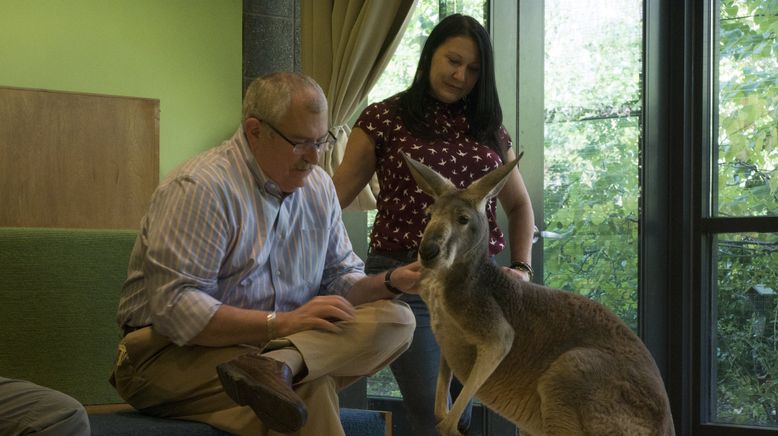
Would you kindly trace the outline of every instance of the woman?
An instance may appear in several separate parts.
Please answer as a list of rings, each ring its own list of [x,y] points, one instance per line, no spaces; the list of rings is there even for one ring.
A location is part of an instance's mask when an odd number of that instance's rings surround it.
[[[357,121],[348,142],[343,162],[333,177],[341,206],[347,207],[376,171],[380,185],[376,215],[366,266],[366,272],[374,273],[413,261],[427,221],[424,208],[433,201],[416,186],[402,158],[402,152],[431,167],[462,188],[503,163],[516,159],[509,135],[502,125],[502,113],[495,85],[493,53],[488,34],[481,24],[471,17],[456,14],[444,18],[431,32],[423,48],[413,83],[407,90],[365,109]],[[440,352],[431,331],[428,309],[419,296],[407,294],[401,297],[415,312],[417,323],[412,346],[390,366],[400,388],[415,434],[424,435],[435,434],[434,395]],[[497,197],[507,215],[512,268],[505,268],[523,280],[532,280],[530,257],[534,223],[532,207],[521,175],[516,168]],[[494,256],[505,247],[505,239],[495,220],[496,202],[492,198],[486,207],[491,231],[489,253]],[[460,430],[465,431],[469,426],[469,409],[460,422]]]

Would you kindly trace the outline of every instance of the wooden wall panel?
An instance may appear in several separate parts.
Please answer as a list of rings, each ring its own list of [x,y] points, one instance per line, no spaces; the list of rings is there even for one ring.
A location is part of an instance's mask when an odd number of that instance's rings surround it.
[[[0,87],[0,226],[83,228],[114,228],[137,229],[159,177],[159,100],[15,88]]]

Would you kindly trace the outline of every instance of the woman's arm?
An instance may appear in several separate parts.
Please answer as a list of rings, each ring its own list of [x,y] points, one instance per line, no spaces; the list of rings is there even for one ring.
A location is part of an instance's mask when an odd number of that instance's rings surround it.
[[[350,204],[369,181],[376,169],[375,145],[372,139],[359,127],[355,127],[352,131],[347,143],[343,160],[333,176],[333,180],[341,208],[345,208]]]
[[[532,241],[534,233],[534,213],[527,189],[517,167],[510,174],[507,182],[498,195],[499,200],[508,218],[508,237],[510,249],[511,261],[531,263],[531,257]],[[506,154],[506,162],[510,162],[517,158],[514,152],[511,148]],[[521,275],[525,280],[529,280],[528,274],[522,271],[510,270]]]

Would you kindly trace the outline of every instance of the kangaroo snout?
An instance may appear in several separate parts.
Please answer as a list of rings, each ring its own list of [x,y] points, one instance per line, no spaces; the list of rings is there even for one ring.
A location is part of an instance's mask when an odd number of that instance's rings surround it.
[[[438,243],[434,242],[426,241],[422,241],[419,251],[419,256],[423,264],[433,260],[440,254],[440,247]]]

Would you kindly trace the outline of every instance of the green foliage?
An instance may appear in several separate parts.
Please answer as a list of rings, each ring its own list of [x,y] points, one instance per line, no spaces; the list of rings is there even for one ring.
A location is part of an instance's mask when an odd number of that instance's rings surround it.
[[[547,177],[544,195],[544,209],[547,215],[547,228],[565,236],[560,239],[546,239],[544,247],[545,282],[551,286],[580,293],[597,300],[609,307],[635,330],[637,326],[637,276],[638,186],[637,169],[639,128],[636,116],[610,119],[546,124],[546,143]]]
[[[725,216],[778,215],[778,0],[722,0],[720,12],[719,50],[719,101],[718,196],[718,213]]]
[[[716,213],[723,216],[774,216],[778,214],[778,73],[778,0],[722,0],[720,4],[718,78],[718,179],[713,188],[715,197],[718,201]],[[739,234],[718,236],[717,284],[715,330],[716,346],[714,358],[712,416],[715,421],[742,424],[778,426],[778,296],[758,302],[749,297],[749,289],[760,283],[776,289],[778,265],[778,241],[775,234]]]
[[[401,393],[392,373],[389,367],[387,366],[372,376],[368,379],[367,394],[368,396],[389,397],[402,397]]]
[[[714,398],[712,414],[715,421],[742,424],[778,426],[778,291],[775,287],[778,264],[778,236],[769,234],[727,234],[719,236],[716,245],[718,254],[717,267],[717,293],[716,298],[718,311],[715,323],[715,345],[713,391]],[[755,285],[771,286],[774,294],[761,296],[755,291]]]
[[[547,285],[579,293],[605,304],[636,331],[637,325],[637,255],[639,182],[638,178],[641,93],[641,1],[632,0],[617,7],[612,2],[595,0],[573,4],[568,1],[547,1],[546,13],[545,80],[545,149],[544,210],[547,230],[562,235],[557,239],[546,237],[544,241],[544,280]]]

